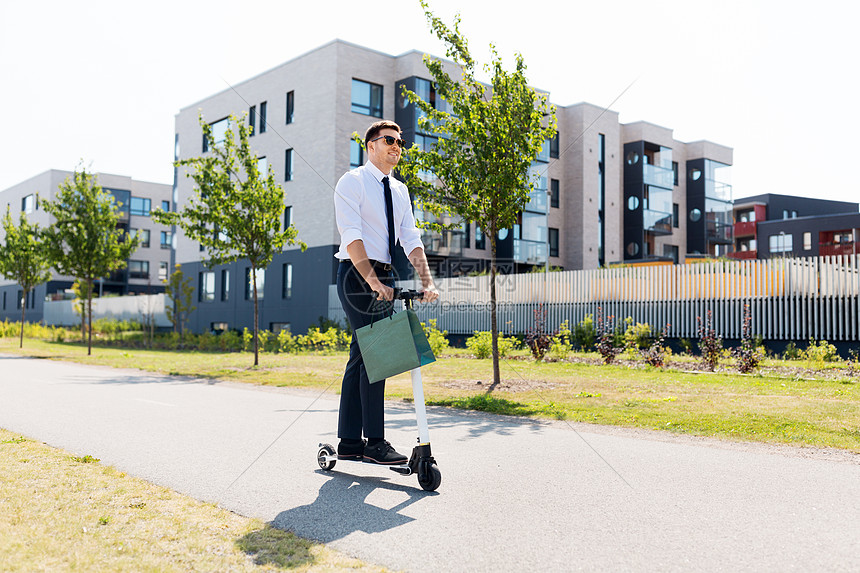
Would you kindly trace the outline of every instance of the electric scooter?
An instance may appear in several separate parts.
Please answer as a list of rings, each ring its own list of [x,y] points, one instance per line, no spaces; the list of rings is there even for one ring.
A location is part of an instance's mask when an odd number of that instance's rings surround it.
[[[431,450],[420,367],[410,370],[419,436],[418,445],[414,447],[408,463],[390,466],[384,466],[401,475],[406,476],[417,474],[419,485],[426,491],[435,491],[441,483],[441,474],[432,455]],[[339,459],[333,446],[326,443],[320,443],[317,459],[320,468],[325,471],[330,471],[334,468],[337,461],[372,465],[359,460],[343,460]],[[413,299],[423,298],[424,293],[413,290],[403,290],[399,288],[395,288],[394,298],[403,300],[407,310],[411,309]]]

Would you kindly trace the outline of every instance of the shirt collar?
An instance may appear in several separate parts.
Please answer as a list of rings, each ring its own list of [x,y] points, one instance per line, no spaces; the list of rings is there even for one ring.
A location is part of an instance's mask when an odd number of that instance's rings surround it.
[[[378,182],[382,183],[382,179],[386,176],[382,171],[371,162],[373,161],[368,160],[365,165],[365,166],[374,177],[375,177]],[[390,183],[394,178],[389,176]]]

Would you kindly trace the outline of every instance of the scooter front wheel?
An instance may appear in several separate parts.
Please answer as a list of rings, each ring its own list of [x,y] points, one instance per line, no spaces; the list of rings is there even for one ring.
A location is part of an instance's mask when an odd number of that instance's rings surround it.
[[[424,491],[435,491],[441,483],[442,477],[441,472],[435,464],[430,464],[424,472],[419,472],[418,482]]]
[[[321,469],[325,471],[331,471],[335,466],[336,462],[335,460],[327,461],[327,456],[335,456],[335,449],[329,444],[322,444],[318,452],[318,463]]]

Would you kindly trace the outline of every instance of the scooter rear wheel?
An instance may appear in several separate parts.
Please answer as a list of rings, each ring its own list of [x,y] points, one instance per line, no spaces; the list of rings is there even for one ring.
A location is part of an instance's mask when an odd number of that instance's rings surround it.
[[[335,452],[334,448],[329,444],[323,444],[320,448],[318,452],[318,463],[321,469],[325,471],[331,471],[335,466],[336,460],[326,461],[326,456],[334,456]]]
[[[426,472],[419,472],[419,476],[418,481],[423,490],[428,491],[435,491],[441,483],[442,477],[441,472],[435,464],[429,466]]]

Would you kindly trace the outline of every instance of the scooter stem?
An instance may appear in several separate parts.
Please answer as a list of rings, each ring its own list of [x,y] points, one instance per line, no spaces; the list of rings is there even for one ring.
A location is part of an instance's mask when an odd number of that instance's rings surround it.
[[[419,445],[428,445],[430,441],[425,406],[425,402],[420,367],[411,370],[411,377],[413,393],[413,398],[416,412],[419,434]]]

